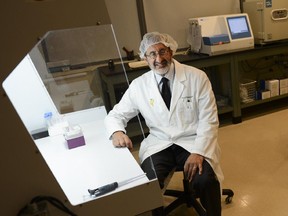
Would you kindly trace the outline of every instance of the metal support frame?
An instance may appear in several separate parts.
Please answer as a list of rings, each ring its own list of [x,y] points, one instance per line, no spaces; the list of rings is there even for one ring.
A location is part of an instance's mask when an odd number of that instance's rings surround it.
[[[141,38],[142,37],[147,33],[147,29],[145,15],[143,0],[136,0],[137,7],[138,17],[140,29]]]

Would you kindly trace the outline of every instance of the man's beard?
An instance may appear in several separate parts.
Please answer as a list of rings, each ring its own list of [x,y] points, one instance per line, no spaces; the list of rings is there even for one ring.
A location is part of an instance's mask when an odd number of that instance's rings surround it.
[[[152,66],[150,65],[149,65],[152,70],[156,73],[160,75],[165,75],[169,70],[171,65],[171,61],[164,60],[160,63],[155,62]],[[157,68],[157,66],[159,66],[160,64],[160,68]]]

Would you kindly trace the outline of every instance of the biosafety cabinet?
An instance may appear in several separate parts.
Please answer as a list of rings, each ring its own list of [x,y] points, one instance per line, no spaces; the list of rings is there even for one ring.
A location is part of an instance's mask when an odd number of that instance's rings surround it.
[[[281,40],[285,40],[288,39],[288,0],[246,0],[243,4],[243,11],[249,15],[250,21],[254,35],[256,45],[257,44],[262,44],[269,43]]]
[[[135,215],[163,205],[162,196],[157,179],[149,180],[131,153],[127,148],[115,148],[106,131],[104,124],[104,119],[108,111],[104,102],[100,79],[97,73],[97,68],[113,59],[119,65],[123,64],[118,45],[112,25],[102,25],[52,31],[47,33],[22,60],[3,82],[3,88],[43,158],[71,205],[76,206],[89,204],[95,213],[104,212],[108,215]],[[97,189],[115,182],[122,182],[110,191],[99,194]],[[125,70],[121,73],[125,77]],[[19,143],[24,146],[28,143]],[[122,208],[129,203],[128,207]]]

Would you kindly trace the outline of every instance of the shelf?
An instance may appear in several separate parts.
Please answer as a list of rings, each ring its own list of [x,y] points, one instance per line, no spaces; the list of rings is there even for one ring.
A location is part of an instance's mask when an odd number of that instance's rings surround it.
[[[241,108],[245,108],[258,105],[271,102],[277,100],[283,99],[284,98],[288,98],[288,94],[283,94],[285,95],[281,95],[265,99],[261,100],[256,100],[252,102],[244,104],[241,104]]]

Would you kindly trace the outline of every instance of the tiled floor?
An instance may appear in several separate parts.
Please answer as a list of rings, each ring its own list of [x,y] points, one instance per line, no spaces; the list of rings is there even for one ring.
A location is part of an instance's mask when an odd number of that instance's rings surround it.
[[[222,216],[283,216],[288,215],[288,120],[288,110],[281,110],[270,114],[243,121],[241,124],[232,124],[225,126],[219,128],[219,141],[222,151],[222,168],[225,175],[225,179],[223,183],[223,188],[232,188],[235,194],[231,204],[226,205],[223,198],[222,212]],[[185,206],[181,206],[170,214],[176,216],[195,215],[191,209],[187,209]],[[180,172],[179,175],[175,175],[172,180],[170,186],[173,188],[181,188],[182,177]]]
[[[276,216],[288,215],[288,141],[288,110],[283,110],[267,115],[244,121],[240,124],[223,127],[219,129],[219,139],[222,150],[222,166],[225,176],[225,180],[222,186],[231,188],[235,191],[235,196],[231,205],[223,205],[223,216]]]

